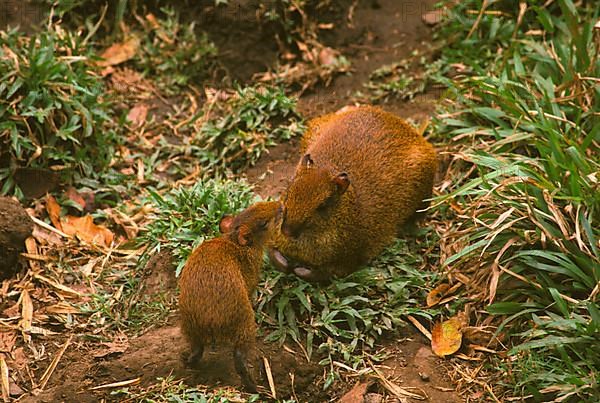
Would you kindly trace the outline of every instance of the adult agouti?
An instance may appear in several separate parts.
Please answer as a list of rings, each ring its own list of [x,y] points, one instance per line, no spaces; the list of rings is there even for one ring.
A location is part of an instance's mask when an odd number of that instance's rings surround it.
[[[224,344],[233,346],[233,356],[236,370],[246,388],[252,391],[256,391],[256,386],[246,366],[248,355],[255,347],[256,325],[250,296],[258,284],[260,269],[263,263],[264,245],[272,231],[272,223],[280,205],[278,202],[259,202],[247,208],[235,217],[225,216],[219,224],[223,236],[206,241],[193,251],[185,265],[179,280],[180,293],[179,300],[179,307],[181,318],[181,330],[191,347],[191,352],[185,363],[191,366],[197,365],[207,344]]]
[[[291,181],[282,199],[283,205],[280,231],[275,233],[269,254],[275,266],[309,280],[322,281],[352,273],[380,253],[398,234],[403,226],[418,210],[426,206],[423,200],[430,197],[437,165],[436,153],[432,145],[402,119],[378,108],[366,106],[350,108],[312,120],[302,141],[302,156]]]

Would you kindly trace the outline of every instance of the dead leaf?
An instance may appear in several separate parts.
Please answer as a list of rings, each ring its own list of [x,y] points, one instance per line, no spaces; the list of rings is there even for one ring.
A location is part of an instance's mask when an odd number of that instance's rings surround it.
[[[435,324],[432,330],[432,349],[435,354],[441,357],[453,354],[460,348],[462,341],[462,322],[459,317],[454,317],[443,322],[439,322]]]
[[[108,356],[121,354],[125,352],[129,348],[129,344],[127,340],[120,341],[105,343],[101,343],[108,348],[98,349],[93,355],[93,357],[98,359],[100,358],[104,358]]]
[[[32,325],[33,313],[33,304],[31,298],[27,289],[24,289],[21,294],[20,301],[21,299],[21,315],[20,328],[24,333],[28,333],[31,329]],[[24,338],[26,342],[30,342],[30,336],[26,335]]]
[[[69,199],[78,204],[79,204],[84,210],[86,206],[86,202],[85,200],[77,191],[74,187],[69,187],[65,194]]]
[[[115,43],[105,50],[100,56],[103,59],[96,64],[101,67],[107,67],[120,64],[134,57],[140,45],[140,41],[137,37],[133,36],[121,43]]]
[[[95,244],[100,244],[109,247],[113,241],[114,235],[110,230],[102,226],[94,224],[93,219],[90,215],[88,215],[81,217],[77,217],[68,215],[64,217],[62,221],[63,231],[69,235],[75,235],[87,242]]]
[[[11,352],[15,344],[17,335],[15,330],[9,329],[4,329],[0,334],[0,351],[4,352],[9,353]]]
[[[0,354],[0,366],[1,386],[3,401],[8,403],[9,399],[10,393],[9,374],[9,370],[4,358],[4,354]]]
[[[80,310],[65,302],[59,302],[59,303],[52,305],[49,306],[45,308],[45,312],[49,314],[78,314],[82,313]]]
[[[46,209],[48,213],[50,219],[55,228],[62,231],[62,228],[60,220],[60,213],[61,209],[56,200],[52,195],[48,194],[46,198]]]
[[[450,284],[442,283],[428,293],[426,300],[427,303],[427,307],[431,307],[437,305],[441,300],[441,299],[445,297],[446,293],[450,288]]]
[[[128,113],[127,118],[132,123],[134,128],[138,128],[142,126],[146,121],[147,116],[148,112],[148,106],[142,103],[134,106]]]
[[[341,397],[338,403],[352,403],[361,402],[364,400],[364,396],[368,388],[368,384],[366,383],[357,382],[353,388],[348,392]]]

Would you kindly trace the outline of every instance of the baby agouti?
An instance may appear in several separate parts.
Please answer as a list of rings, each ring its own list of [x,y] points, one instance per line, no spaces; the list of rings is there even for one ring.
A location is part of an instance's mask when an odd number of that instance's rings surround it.
[[[246,366],[248,355],[254,348],[256,333],[255,319],[250,296],[258,284],[260,270],[263,263],[264,246],[272,230],[272,223],[280,205],[278,202],[257,202],[234,217],[227,216],[222,219],[220,225],[222,236],[204,242],[192,252],[185,265],[179,280],[180,293],[179,304],[181,319],[181,330],[191,347],[191,352],[185,363],[193,367],[200,361],[206,344],[223,344],[232,346],[235,367],[242,380],[244,387],[251,391],[256,391],[256,386]]]
[[[302,156],[283,198],[282,221],[280,231],[275,233],[269,255],[275,265],[308,280],[319,281],[350,274],[375,257],[397,236],[402,227],[418,210],[426,206],[423,200],[430,197],[437,165],[436,153],[432,145],[402,119],[378,108],[366,106],[353,108],[324,116],[311,121],[302,142]]]

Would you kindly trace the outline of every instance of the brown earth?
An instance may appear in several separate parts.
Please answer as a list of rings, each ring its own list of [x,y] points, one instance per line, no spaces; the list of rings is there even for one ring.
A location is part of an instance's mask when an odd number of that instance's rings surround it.
[[[136,337],[104,344],[86,341],[84,337],[76,336],[57,366],[44,391],[21,399],[25,402],[77,402],[120,401],[119,396],[111,395],[112,388],[93,391],[92,387],[138,378],[142,387],[156,384],[158,378],[171,376],[193,386],[200,384],[211,386],[240,386],[240,381],[233,367],[231,352],[222,349],[206,352],[200,370],[186,369],[180,358],[186,347],[177,326],[177,317],[173,313],[164,326],[153,328]],[[305,94],[299,101],[300,112],[309,118],[339,109],[351,102],[352,95],[363,86],[374,69],[408,56],[411,51],[422,46],[422,42],[431,40],[431,32],[421,20],[421,15],[433,6],[434,1],[372,0],[358,2],[351,25],[343,18],[334,29],[323,34],[326,44],[341,51],[352,63],[352,73],[336,78],[329,87],[319,87]],[[379,381],[350,377],[348,382],[338,382],[327,391],[323,391],[323,369],[315,356],[309,363],[296,345],[281,346],[259,340],[255,372],[259,370],[263,357],[269,359],[278,398],[294,398],[302,402],[335,401],[351,389],[357,381],[368,381],[367,396],[363,401],[397,401],[387,395]],[[433,356],[427,340],[414,330],[403,330],[380,345],[390,356],[380,367],[383,375],[399,386],[416,388],[426,394],[429,402],[457,402],[462,400],[453,390],[439,359]],[[217,41],[219,48],[227,50],[229,65],[233,75],[246,79],[266,65],[271,65],[275,50],[260,43],[262,33],[243,31],[253,29],[245,22],[239,25],[227,25],[229,33]],[[293,172],[298,156],[297,140],[273,148],[257,165],[246,172],[249,181],[255,184],[257,193],[264,197],[279,195]],[[160,258],[148,266],[148,274],[143,283],[144,292],[151,296],[161,292],[175,293],[174,273],[168,259]],[[428,118],[433,112],[435,94],[426,94],[409,103],[398,101],[382,105],[385,109],[419,122]],[[37,380],[50,363],[49,357],[33,368]],[[258,376],[263,392],[269,395],[265,374]],[[57,351],[66,338],[54,341],[49,349]],[[247,71],[240,65],[241,60],[249,60]],[[258,41],[258,46],[251,45],[254,40]],[[210,23],[211,18],[207,17],[204,23]]]

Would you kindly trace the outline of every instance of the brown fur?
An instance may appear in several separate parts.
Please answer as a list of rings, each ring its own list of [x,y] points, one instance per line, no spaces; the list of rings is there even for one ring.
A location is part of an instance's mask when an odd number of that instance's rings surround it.
[[[272,231],[272,223],[279,206],[279,202],[261,202],[252,205],[226,224],[227,233],[220,237],[206,241],[193,251],[186,263],[179,280],[180,293],[179,300],[182,333],[191,345],[192,351],[187,363],[194,366],[201,357],[205,346],[213,343],[231,345],[234,349],[234,359],[241,357],[236,367],[246,387],[253,390],[254,382],[247,374],[244,361],[247,355],[255,346],[256,327],[251,300],[251,295],[258,283],[260,269],[262,265],[264,245]]]
[[[297,266],[305,266],[313,271],[314,279],[321,280],[336,276],[344,276],[356,270],[380,253],[397,235],[403,224],[425,205],[423,199],[430,197],[437,165],[436,155],[433,146],[404,121],[396,116],[374,107],[358,107],[321,117],[311,121],[302,142],[303,157],[296,168],[295,174],[283,199],[283,231],[276,234],[272,246]],[[347,188],[336,186],[335,182],[342,172],[347,173],[350,183]],[[296,238],[285,235],[286,230],[291,233],[297,232]],[[324,201],[325,207],[317,209]]]

